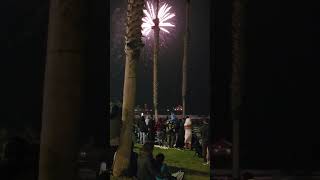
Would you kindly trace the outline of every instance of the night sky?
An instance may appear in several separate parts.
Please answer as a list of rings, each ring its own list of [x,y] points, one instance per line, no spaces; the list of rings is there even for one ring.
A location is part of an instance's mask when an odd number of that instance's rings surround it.
[[[316,5],[311,3],[297,3],[284,1],[270,2],[250,1],[247,8],[245,33],[246,57],[246,72],[244,86],[245,90],[243,111],[241,115],[240,131],[240,145],[242,162],[244,167],[289,167],[296,166],[311,170],[311,166],[316,167],[316,163],[320,161],[318,152],[320,143],[317,133],[317,127],[319,94],[318,81],[319,73],[318,68],[320,64],[319,59],[319,37],[320,27],[318,21],[319,11]],[[215,60],[213,69],[213,112],[215,112],[216,118],[213,123],[214,128],[213,132],[215,140],[224,137],[231,140],[232,123],[230,119],[228,108],[230,100],[228,99],[230,75],[231,49],[231,8],[230,1],[216,1],[215,6],[214,38]]]
[[[310,166],[310,161],[319,162],[320,142],[318,136],[318,129],[319,75],[320,60],[319,53],[319,37],[320,33],[318,7],[315,3],[298,3],[281,1],[273,2],[249,1],[245,33],[247,46],[246,50],[247,56],[245,86],[244,109],[241,119],[241,150],[242,158],[246,159],[244,166],[252,166],[258,159],[264,165],[270,167],[275,164]],[[0,79],[1,127],[5,125],[16,128],[23,125],[40,126],[41,118],[42,95],[46,46],[46,40],[48,9],[48,2],[36,0],[29,1],[17,0],[3,0],[0,9],[0,44],[1,50]],[[210,106],[210,94],[212,94],[212,111],[215,115],[213,133],[215,138],[226,137],[230,140],[231,134],[231,123],[228,110],[229,102],[228,95],[229,91],[228,86],[230,78],[231,46],[231,8],[230,1],[215,1],[213,9],[209,10],[209,1],[194,1],[192,2],[191,17],[191,36],[189,80],[191,113],[208,113]],[[92,59],[88,62],[86,114],[90,127],[88,131],[94,132],[105,123],[105,104],[108,104],[106,74],[110,81],[110,94],[113,99],[121,98],[123,77],[123,57],[116,57],[110,52],[110,75],[107,69],[107,57],[99,53],[104,46],[105,39],[94,35],[96,31],[104,31],[108,33],[106,27],[99,25],[99,19],[91,17],[91,30],[92,38],[90,42]],[[160,82],[159,91],[159,107],[170,105],[180,104],[180,90],[184,19],[184,10],[183,1],[173,1],[169,1],[177,15],[177,26],[163,48],[160,53],[159,78]],[[152,99],[152,65],[148,60],[147,51],[139,64],[137,104],[142,104],[146,102],[151,105]],[[214,16],[213,38],[212,47],[214,51],[211,61],[214,66],[209,67],[210,61],[209,20],[210,10]],[[110,15],[115,8],[125,9],[125,0],[111,1]],[[121,30],[111,26],[110,31],[110,50],[114,41],[121,45],[121,40],[112,38],[117,35],[112,33]],[[210,71],[212,76],[211,91],[209,83]],[[122,51],[123,46],[119,46],[118,51]]]
[[[35,1],[3,1],[0,10],[1,15],[0,16],[1,21],[0,36],[1,57],[0,72],[1,92],[0,96],[1,102],[1,123],[9,122],[14,126],[23,126],[25,123],[28,124],[32,122],[40,122],[41,116],[39,112],[42,102],[42,97],[41,97],[43,85],[42,86],[45,60],[44,60],[46,49],[46,40],[48,3],[49,2],[33,0]]]
[[[210,0],[198,0],[196,1],[191,1],[190,40],[188,71],[188,78],[189,97],[187,100],[189,107],[187,112],[197,114],[209,114],[210,108],[210,36]],[[159,62],[159,86],[158,90],[159,96],[158,98],[159,108],[173,107],[181,103],[182,62],[183,56],[183,38],[185,26],[185,1],[176,1],[170,0],[165,2],[172,6],[171,12],[175,12],[176,15],[173,22],[176,26],[170,34],[160,33],[162,45],[160,49]],[[123,22],[125,17],[120,18],[116,12],[125,13],[126,5],[126,1],[117,1],[113,0],[110,5],[111,22],[115,19],[111,24],[110,41],[110,70],[111,74],[110,79],[110,95],[113,100],[122,100],[122,90],[124,75],[124,61],[125,59],[123,49],[124,46],[122,42],[124,37],[120,27],[125,28],[124,23],[118,23],[121,18]],[[152,107],[152,74],[153,70],[152,59],[152,40],[148,40],[145,48],[142,52],[140,61],[138,65],[137,88],[137,96],[136,101],[138,105],[148,104],[149,107]],[[160,7],[162,1],[160,0]]]

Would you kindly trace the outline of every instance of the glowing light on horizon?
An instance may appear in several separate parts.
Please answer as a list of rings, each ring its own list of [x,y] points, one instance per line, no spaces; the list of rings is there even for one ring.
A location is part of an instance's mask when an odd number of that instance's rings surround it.
[[[175,15],[174,13],[170,13],[169,11],[171,8],[172,7],[165,3],[160,7],[158,14],[159,21],[159,25],[160,31],[163,31],[167,33],[171,33],[170,32],[167,28],[168,27],[175,27],[175,25],[167,21],[171,19],[176,16]],[[142,24],[142,33],[144,36],[148,36],[152,30],[152,27],[155,25],[153,21],[156,17],[156,9],[154,9],[153,5],[147,1],[147,9],[144,9],[143,11],[145,15],[146,16],[142,18],[143,23]]]

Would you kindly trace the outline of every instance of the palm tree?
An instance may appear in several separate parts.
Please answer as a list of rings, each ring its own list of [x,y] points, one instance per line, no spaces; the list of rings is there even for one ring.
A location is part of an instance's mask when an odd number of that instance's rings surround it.
[[[186,105],[187,81],[187,60],[188,56],[189,38],[189,14],[190,4],[190,0],[186,0],[186,25],[184,41],[184,49],[182,73],[182,105],[183,109],[182,114],[184,118],[186,114]]]
[[[243,20],[244,4],[246,0],[233,0],[232,5],[232,47],[232,65],[231,90],[231,116],[233,124],[233,144],[232,148],[233,154],[233,179],[239,179],[240,175],[239,160],[239,128],[240,112],[242,107],[243,85],[244,60],[243,33]]]
[[[159,0],[156,0],[156,19],[154,19],[154,22],[155,26],[153,27],[154,31],[154,45],[153,64],[153,96],[154,114],[155,121],[157,122],[158,118],[158,64],[159,46],[159,30],[160,32],[159,23],[158,15],[159,7]]]
[[[113,167],[113,176],[118,177],[122,174],[124,170],[128,168],[131,153],[132,137],[134,114],[134,110],[136,90],[136,64],[139,59],[140,55],[140,50],[143,45],[141,38],[142,37],[141,30],[142,20],[143,14],[144,0],[129,0],[128,3],[127,14],[126,35],[125,39],[126,41],[125,45],[126,61],[125,70],[124,89],[123,94],[122,117],[122,125],[120,139],[120,144],[117,150]]]
[[[84,80],[84,58],[86,55],[85,51],[87,34],[83,17],[87,16],[87,3],[90,1],[68,0],[63,1],[51,1],[49,19],[47,49],[47,57],[45,71],[44,91],[42,119],[41,141],[40,148],[39,175],[39,180],[71,180],[76,179],[76,166],[78,150],[77,140],[79,127],[79,121],[81,118],[81,106],[83,99],[83,95],[82,88]]]

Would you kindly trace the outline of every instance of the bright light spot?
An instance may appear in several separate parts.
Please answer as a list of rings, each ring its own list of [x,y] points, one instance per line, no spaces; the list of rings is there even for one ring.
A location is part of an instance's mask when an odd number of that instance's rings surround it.
[[[155,25],[153,21],[155,18],[156,20],[156,10],[153,6],[152,4],[147,1],[147,9],[144,9],[143,11],[145,15],[146,16],[142,18],[143,23],[142,26],[142,33],[144,36],[148,36],[151,31],[153,26]],[[165,3],[160,7],[158,14],[159,22],[159,26],[160,30],[166,32],[166,33],[170,33],[168,29],[165,28],[168,27],[174,27],[176,26],[169,22],[165,22],[171,19],[175,16],[175,14],[169,12],[170,8],[171,10],[171,6],[167,6],[169,5]]]

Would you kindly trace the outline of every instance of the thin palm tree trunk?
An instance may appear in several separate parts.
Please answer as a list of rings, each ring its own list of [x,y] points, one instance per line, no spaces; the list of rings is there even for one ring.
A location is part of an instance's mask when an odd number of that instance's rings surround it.
[[[182,116],[185,117],[186,115],[186,105],[187,87],[187,64],[188,56],[189,38],[189,18],[190,0],[186,0],[186,25],[184,41],[184,51],[183,58],[182,75],[182,108],[183,106]]]
[[[232,7],[233,5],[232,18],[232,62],[231,97],[231,116],[233,124],[233,144],[232,148],[233,154],[233,179],[239,179],[240,177],[239,149],[240,137],[240,114],[242,106],[242,102],[244,79],[243,80],[244,67],[244,63],[245,57],[244,59],[243,26],[243,18],[244,6],[245,0],[233,0]]]
[[[44,94],[42,118],[41,140],[40,149],[39,174],[39,180],[72,180],[76,179],[76,168],[78,149],[77,141],[79,126],[79,121],[81,118],[81,106],[83,98],[82,86],[84,81],[83,74],[86,40],[86,26],[84,17],[87,16],[88,1],[68,0],[52,0],[50,4],[49,24],[48,29],[47,56],[45,71]]]
[[[156,0],[156,19],[154,20],[155,24],[154,28],[153,26],[154,32],[154,45],[153,64],[153,101],[155,121],[157,122],[158,118],[158,66],[159,48],[159,32],[160,32],[158,15],[159,7],[159,0]]]
[[[113,166],[113,175],[117,177],[121,176],[124,170],[128,169],[131,154],[132,138],[133,128],[134,114],[134,110],[136,91],[136,64],[139,59],[140,55],[140,50],[143,45],[141,38],[141,28],[143,13],[144,0],[128,0],[127,16],[126,39],[125,51],[126,55],[125,75],[124,84],[123,98],[122,115],[122,125],[120,139],[120,144],[117,151],[115,156],[115,160]]]

